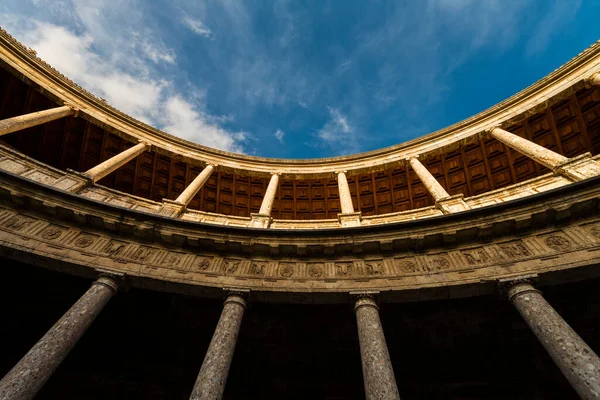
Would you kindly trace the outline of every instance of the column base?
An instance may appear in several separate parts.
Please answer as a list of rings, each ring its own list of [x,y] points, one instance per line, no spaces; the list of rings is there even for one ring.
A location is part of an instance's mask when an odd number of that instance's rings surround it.
[[[180,203],[167,199],[163,199],[163,203],[158,213],[159,215],[164,216],[176,218],[178,217],[186,210],[186,206]]]
[[[251,227],[258,228],[262,228],[266,229],[269,228],[271,223],[273,219],[270,215],[255,213],[251,213],[251,220],[249,226]]]
[[[52,185],[57,188],[63,190],[70,192],[76,193],[86,187],[93,185],[93,181],[85,174],[71,169],[67,169],[67,174],[64,175],[56,180]]]
[[[462,211],[469,210],[470,208],[466,203],[463,198],[463,194],[456,194],[439,200],[435,202],[436,207],[441,210],[445,214],[455,213]]]
[[[567,177],[575,181],[579,181],[600,175],[600,163],[591,157],[591,153],[588,152],[569,159],[565,162],[559,164],[554,168],[554,172]]]
[[[361,224],[362,216],[362,212],[355,212],[351,213],[340,213],[337,215],[340,223],[342,227],[349,227],[360,226]]]

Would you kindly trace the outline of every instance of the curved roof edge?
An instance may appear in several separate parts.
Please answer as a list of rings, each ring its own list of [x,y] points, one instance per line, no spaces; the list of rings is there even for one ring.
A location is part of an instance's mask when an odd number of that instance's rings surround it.
[[[570,61],[530,86],[505,100],[475,115],[447,127],[412,140],[381,149],[339,157],[306,159],[281,159],[244,155],[211,148],[182,139],[159,130],[133,118],[109,105],[102,99],[94,95],[72,81],[37,56],[35,51],[22,44],[0,27],[0,58],[12,68],[41,87],[55,98],[74,104],[88,118],[138,140],[143,140],[162,150],[193,160],[214,163],[224,167],[254,171],[260,173],[278,172],[291,175],[332,173],[336,170],[372,170],[374,166],[384,166],[403,161],[407,156],[424,154],[469,138],[492,126],[500,125],[542,105],[546,105],[556,96],[568,89],[575,90],[584,86],[583,81],[600,70],[600,41],[593,44]]]

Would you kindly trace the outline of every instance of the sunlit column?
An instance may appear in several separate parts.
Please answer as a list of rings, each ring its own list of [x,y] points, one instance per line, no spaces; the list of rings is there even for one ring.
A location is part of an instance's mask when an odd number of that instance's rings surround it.
[[[142,153],[150,149],[151,145],[141,142],[136,145],[116,155],[96,166],[90,169],[84,173],[92,182],[96,182],[135,158]]]
[[[73,107],[65,105],[47,110],[40,111],[11,118],[5,119],[0,121],[0,136],[42,124],[52,121],[75,114],[77,112]]]
[[[497,127],[495,127],[488,130],[488,133],[493,137],[515,150],[541,164],[551,169],[555,168],[559,165],[568,161],[568,158],[543,147],[519,136]]]
[[[215,165],[208,164],[197,176],[188,186],[178,197],[174,202],[187,206],[194,197],[207,181],[215,169]]]
[[[416,157],[412,157],[409,161],[412,168],[419,178],[423,183],[429,193],[431,194],[435,201],[441,200],[450,196],[446,191],[430,172],[426,168]]]
[[[270,216],[273,205],[276,195],[278,187],[279,181],[279,175],[281,175],[277,173],[272,174],[260,208],[259,214],[265,216]]]
[[[337,178],[341,209],[342,214],[349,214],[354,213],[354,210],[350,191],[345,171],[337,171]]]

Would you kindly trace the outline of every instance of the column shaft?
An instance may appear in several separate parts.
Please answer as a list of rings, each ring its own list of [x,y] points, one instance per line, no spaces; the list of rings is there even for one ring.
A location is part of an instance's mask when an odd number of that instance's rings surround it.
[[[378,306],[373,298],[360,295],[355,304],[355,311],[357,320],[363,375],[366,398],[368,400],[391,400],[400,399],[394,374],[383,330],[379,316]]]
[[[446,198],[450,196],[442,186],[426,168],[416,157],[412,157],[409,161],[412,168],[436,202],[437,201]]]
[[[35,126],[58,119],[69,116],[76,112],[69,106],[62,106],[46,110],[40,111],[3,120],[0,121],[0,136],[3,135]]]
[[[88,176],[94,183],[106,176],[135,158],[140,154],[144,152],[150,148],[150,145],[143,142],[141,142],[136,145],[116,155],[83,173]]]
[[[568,158],[563,156],[535,143],[500,128],[495,127],[488,131],[490,135],[511,148],[517,151],[539,163],[553,170],[557,166],[568,161]]]
[[[203,186],[209,178],[213,172],[216,166],[208,164],[201,172],[188,186],[178,197],[174,202],[180,203],[187,206],[189,203]]]
[[[227,298],[224,304],[224,307],[196,381],[191,395],[189,400],[217,400],[222,398],[233,356],[246,304],[243,295],[238,293],[232,293]]]
[[[29,351],[8,373],[0,382],[0,399],[21,400],[28,400],[33,398],[68,354],[108,302],[117,293],[118,285],[116,280],[107,276],[101,276],[90,288],[63,316]]]
[[[341,211],[343,214],[347,214],[354,213],[354,209],[353,205],[350,191],[347,179],[345,172],[341,171],[337,173],[337,179],[340,199]]]
[[[554,361],[582,399],[598,399],[600,395],[600,360],[594,352],[562,318],[543,297],[541,293],[528,282],[518,282],[508,289],[508,295],[511,302],[517,309],[528,325]]]
[[[277,192],[279,180],[279,174],[272,174],[266,191],[263,199],[259,213],[261,215],[268,215],[270,216],[274,201]]]

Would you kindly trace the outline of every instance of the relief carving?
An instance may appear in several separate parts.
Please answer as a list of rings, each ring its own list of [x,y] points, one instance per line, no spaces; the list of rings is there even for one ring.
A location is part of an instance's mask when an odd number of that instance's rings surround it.
[[[323,264],[319,263],[310,263],[312,264],[308,264],[308,274],[310,277],[317,278],[322,277],[324,268]]]
[[[60,229],[55,227],[51,227],[46,229],[41,233],[41,237],[46,240],[53,240],[61,236],[61,235],[63,231]]]
[[[240,260],[234,260],[226,259],[222,262],[224,262],[224,266],[225,272],[229,274],[234,273],[236,272],[238,267],[240,263]]]
[[[279,272],[280,270],[280,275],[284,277],[290,277],[293,275],[294,271],[294,264],[290,263],[280,263]]]
[[[471,265],[483,264],[491,261],[491,258],[487,252],[482,248],[476,248],[478,249],[466,250],[462,252],[468,264]]]
[[[531,256],[532,254],[528,247],[521,241],[506,243],[498,245],[501,252],[505,257],[511,259],[524,257]]]
[[[267,263],[258,261],[260,262],[254,261],[256,262],[252,262],[250,270],[251,273],[257,275],[264,275],[265,270]]]
[[[600,225],[592,225],[594,226],[589,226],[588,229],[591,235],[595,237],[600,239]]]
[[[197,258],[193,266],[193,268],[197,269],[198,270],[205,271],[210,267],[211,263],[209,259],[207,258]]]
[[[395,266],[401,271],[407,273],[413,273],[418,271],[419,269],[417,265],[412,261],[407,259],[395,259],[394,262],[395,262]]]
[[[167,265],[171,267],[176,267],[181,263],[182,257],[180,254],[174,253],[168,253],[166,257],[164,258],[163,262]]]
[[[446,257],[442,256],[437,256],[429,259],[429,263],[427,269],[429,271],[435,271],[446,270],[450,268],[451,264],[450,262]]]
[[[10,218],[5,222],[5,227],[15,230],[19,231],[21,230],[29,224],[33,222],[34,221],[18,216],[14,216]]]
[[[366,270],[368,275],[378,275],[382,274],[383,268],[383,262],[381,261],[366,261],[365,264]]]
[[[154,252],[154,250],[150,248],[141,246],[132,254],[131,258],[137,261],[143,262],[151,256]]]
[[[557,235],[550,235],[544,239],[544,243],[550,248],[557,251],[565,251],[569,250],[573,247],[570,241],[564,237]]]
[[[352,269],[353,263],[349,262],[347,263],[336,263],[336,275],[346,276],[351,275],[352,275]]]
[[[111,241],[104,246],[103,251],[103,252],[107,253],[109,257],[115,257],[119,255],[124,250],[125,246],[125,244],[117,242],[111,240]]]
[[[75,246],[81,248],[86,248],[93,244],[94,240],[95,239],[91,236],[90,236],[85,235],[78,237],[76,241],[74,243]]]

